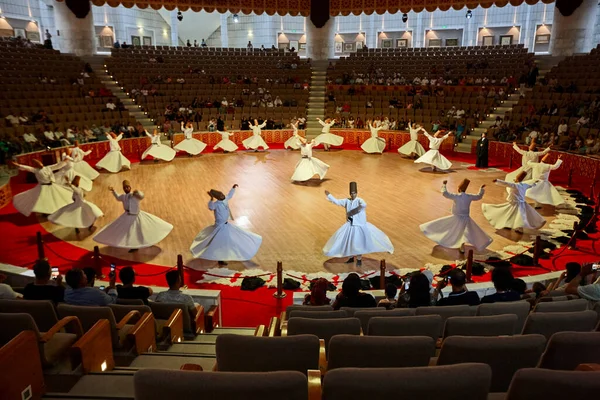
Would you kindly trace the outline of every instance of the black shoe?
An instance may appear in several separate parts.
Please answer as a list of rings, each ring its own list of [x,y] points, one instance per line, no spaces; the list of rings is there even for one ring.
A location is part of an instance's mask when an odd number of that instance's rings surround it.
[[[362,260],[357,260],[356,262],[356,266],[359,267],[363,266],[362,265]]]
[[[218,261],[218,265],[223,266],[227,266],[228,264],[227,262],[223,261]]]
[[[81,233],[80,232],[79,228],[75,228],[75,233],[77,234]]]
[[[350,257],[345,263],[354,263],[355,260],[354,257]]]
[[[138,251],[138,249],[131,249],[127,252],[129,253],[133,253]]]

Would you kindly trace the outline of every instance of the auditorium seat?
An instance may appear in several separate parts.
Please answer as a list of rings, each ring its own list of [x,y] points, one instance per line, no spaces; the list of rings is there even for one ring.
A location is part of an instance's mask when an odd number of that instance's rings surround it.
[[[376,310],[372,307],[341,307],[340,310],[346,311],[348,315],[348,317],[354,317],[356,312],[361,311],[372,311]],[[410,309],[408,310],[412,310],[414,316],[414,310],[416,309]]]
[[[296,317],[300,318],[323,319],[348,318],[348,314],[344,311],[340,310],[334,311],[321,311],[299,310],[294,310],[290,312],[289,318],[296,318]]]
[[[487,400],[492,372],[489,366],[482,364],[462,364],[460,365],[433,367],[398,368],[381,369],[377,368],[358,369],[354,368],[342,368],[331,371],[326,374],[323,381],[322,400],[387,400],[395,398],[406,399]]]
[[[563,301],[542,302],[538,303],[533,310],[533,312],[571,312],[584,311],[588,309],[588,304],[589,302],[585,299],[577,299],[573,300]]]
[[[600,364],[600,332],[559,332],[552,335],[537,367],[558,370],[575,370],[579,364],[592,363]]]
[[[489,316],[507,314],[512,314],[517,315],[517,322],[515,326],[515,334],[519,334],[521,333],[531,307],[529,302],[525,301],[518,301],[514,302],[501,302],[485,304],[480,304],[477,308],[476,316]]]
[[[443,323],[440,329],[439,337],[442,337],[444,332],[443,331],[445,322],[449,317],[462,316],[475,316],[477,309],[477,307],[465,305],[460,305],[456,306],[446,306],[424,307],[420,307],[416,308],[415,316],[430,315],[439,315],[442,319]]]
[[[369,309],[366,309],[355,312],[354,317],[358,318],[361,322],[362,331],[366,334],[368,331],[368,327],[370,319],[374,317],[393,317],[414,316],[415,309],[407,308],[388,310],[381,308],[373,308]]]
[[[600,392],[600,371],[555,371],[546,369],[532,368],[525,368],[516,372],[506,395],[506,400],[530,400],[534,399],[555,400],[588,400],[596,395]]]
[[[435,341],[427,336],[399,337],[337,335],[330,340],[327,364],[328,371],[338,368],[385,368],[422,367],[428,365],[431,355],[435,350]]]
[[[315,335],[320,339],[324,339],[326,349],[328,348],[329,342],[333,336],[342,334],[355,335],[361,335],[361,328],[360,321],[356,318],[322,319],[296,318],[292,318],[288,320],[287,333],[288,336],[301,335],[306,334]]]
[[[317,398],[309,398],[309,385],[306,376],[297,371],[252,373],[175,371],[171,370],[148,369],[136,372],[133,378],[136,400],[156,400],[173,399],[184,400],[211,399],[244,400],[312,400]],[[311,385],[317,383],[308,381]]]
[[[70,370],[70,350],[72,346],[82,335],[82,328],[76,317],[67,317],[60,320],[46,332],[40,332],[34,320],[31,315],[22,313],[0,313],[0,345],[4,345],[10,341],[23,331],[31,331],[35,333],[37,340],[37,344],[42,365],[47,368],[55,366],[63,363],[68,364],[67,370]],[[62,332],[65,328],[69,328],[72,333],[66,332]]]
[[[436,365],[449,365],[465,363],[486,363],[492,368],[492,380],[490,388],[490,392],[505,392],[508,388],[513,375],[516,371],[522,368],[536,367],[545,348],[546,340],[542,335],[524,335],[520,336],[494,337],[479,337],[451,336],[443,342]]]
[[[190,364],[200,366],[203,371],[210,371],[214,369],[216,365],[216,360],[215,356],[199,355],[188,354],[184,355],[160,352],[158,353],[147,353],[138,355],[126,368],[115,368],[116,371],[135,369],[159,368],[162,369],[181,369],[183,365]]]
[[[502,336],[514,334],[518,318],[515,314],[505,314],[503,315],[464,317],[451,317],[446,320],[444,331],[444,339],[451,336]]]
[[[175,303],[149,302],[149,304],[157,323],[159,332],[163,331],[163,336],[168,337],[173,337],[173,334],[170,327],[173,327],[173,323],[178,311],[183,320],[182,321],[183,334],[184,338],[190,340],[195,338],[199,333],[203,333],[205,331],[204,318],[204,308],[200,306],[195,320],[192,319],[186,306],[181,304]],[[177,335],[175,335],[173,342],[177,341]],[[165,327],[167,328],[165,332]]]
[[[589,310],[584,311],[570,312],[555,312],[547,313],[543,312],[531,313],[526,322],[522,334],[542,334],[549,340],[552,335],[558,332],[568,331],[579,332],[590,332],[594,330],[597,324],[597,320],[598,316],[596,312]]]
[[[368,330],[368,336],[425,336],[430,337],[436,342],[443,327],[443,321],[441,316],[437,315],[423,315],[421,316],[391,317],[375,317],[370,320]]]
[[[40,331],[45,332],[49,331],[52,327],[56,325],[59,321],[54,305],[51,301],[47,300],[0,300],[0,313],[23,313],[31,315],[34,320],[36,325]]]
[[[319,362],[320,345],[318,336],[308,334],[284,337],[257,337],[228,334],[222,334],[217,338],[216,345],[217,370],[228,372],[261,372],[284,371],[297,371],[306,375],[308,370],[319,370]]]
[[[302,311],[321,312],[334,311],[332,306],[326,305],[321,306],[299,305],[289,305],[286,309],[282,316],[282,323],[284,320],[288,320],[291,312],[297,310]]]

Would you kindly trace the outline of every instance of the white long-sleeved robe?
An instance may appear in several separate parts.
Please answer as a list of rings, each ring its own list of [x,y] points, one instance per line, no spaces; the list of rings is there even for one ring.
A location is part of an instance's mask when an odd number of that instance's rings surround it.
[[[159,134],[153,135],[146,131],[146,135],[151,138],[151,144],[144,152],[141,158],[143,161],[147,156],[151,156],[155,159],[158,159],[169,162],[173,160],[176,154],[176,151],[169,147],[162,144],[160,136]]]
[[[452,167],[452,163],[442,155],[439,151],[439,149],[444,140],[448,138],[451,132],[449,132],[441,138],[437,138],[430,135],[427,131],[423,130],[424,133],[429,140],[430,144],[429,145],[430,149],[422,156],[413,162],[416,163],[423,163],[428,164],[441,170],[447,170]]]
[[[323,248],[323,252],[326,256],[335,257],[343,257],[356,256],[369,253],[384,252],[393,253],[394,248],[390,240],[387,235],[373,225],[367,222],[366,213],[365,209],[367,205],[365,201],[357,196],[355,199],[337,199],[330,194],[326,198],[334,204],[345,208],[347,219],[345,223],[336,231]],[[348,213],[358,208],[359,212],[348,218]]]
[[[62,162],[40,168],[36,168],[25,165],[18,165],[19,170],[27,171],[34,174],[39,183],[33,188],[18,194],[13,197],[13,206],[23,215],[28,216],[32,213],[51,214],[66,205],[72,203],[72,191],[61,185],[56,184],[54,171],[61,169],[66,163]]]
[[[309,180],[315,175],[318,175],[321,180],[324,178],[330,166],[313,156],[312,151],[314,144],[314,140],[309,143],[303,144],[300,145],[301,158],[296,165],[294,173],[291,179],[293,181],[301,182]]]
[[[92,227],[98,217],[103,216],[103,212],[94,204],[85,200],[83,190],[80,188],[75,186],[71,186],[73,193],[72,197],[73,203],[64,206],[49,216],[48,220],[58,225],[74,228],[87,228]]]
[[[289,139],[288,138],[284,144],[284,148],[290,148],[296,150],[300,148],[301,143],[300,136],[298,132],[297,124],[290,124],[293,129],[293,134]]]
[[[243,146],[247,149],[256,150],[261,147],[265,150],[269,149],[269,147],[264,140],[261,135],[262,131],[261,130],[266,126],[266,122],[261,123],[263,124],[257,125],[250,125],[253,135],[242,141]]]
[[[427,223],[420,225],[420,229],[428,238],[444,247],[451,248],[459,248],[466,243],[472,244],[478,251],[482,251],[492,242],[492,238],[485,233],[475,222],[470,216],[470,207],[472,202],[480,200],[484,194],[484,188],[480,189],[479,193],[475,195],[462,192],[456,193],[449,193],[445,184],[441,190],[444,197],[453,201],[452,212],[451,216],[443,217]]]
[[[197,155],[201,153],[205,149],[207,145],[203,142],[194,138],[193,135],[193,127],[187,128],[182,125],[182,129],[184,134],[185,139],[179,143],[173,149],[177,151],[182,151],[186,152],[191,155]]]
[[[56,182],[70,189],[72,189],[70,185],[75,177],[76,176],[80,176],[79,188],[80,188],[88,192],[92,190],[93,183],[90,179],[85,176],[78,173],[74,168],[75,164],[74,159],[70,156],[63,152],[62,157],[61,157],[64,163],[63,167],[55,173]]]
[[[336,146],[342,145],[344,138],[341,136],[330,133],[330,129],[335,123],[335,121],[330,122],[329,124],[319,119],[318,118],[318,122],[322,125],[322,130],[321,134],[317,136],[314,140],[315,140],[315,145],[317,146],[321,144],[326,144]]]
[[[410,123],[408,125],[409,128],[410,140],[398,149],[398,152],[407,156],[412,156],[410,155],[415,154],[419,157],[423,156],[426,152],[418,140],[418,133],[422,130],[422,126],[415,130],[414,126]]]
[[[75,162],[73,167],[78,174],[92,180],[96,179],[99,175],[98,171],[94,170],[85,160],[84,162],[84,157],[90,155],[93,150],[84,151],[78,147],[73,147],[71,150],[71,156]]]
[[[234,196],[235,190],[233,187],[229,192],[224,200],[213,200],[209,201],[208,206],[209,210],[214,211],[215,223],[203,229],[195,238],[190,247],[190,251],[194,258],[198,258],[216,261],[241,261],[250,260],[257,252],[262,242],[262,237],[254,233],[233,225],[229,221],[231,215],[228,202]]]
[[[123,136],[123,132],[115,138],[109,136],[108,138],[110,149],[108,153],[96,164],[96,167],[100,169],[105,169],[110,172],[115,173],[119,172],[122,169],[131,169],[131,163],[121,152],[121,148],[119,142]]]
[[[526,177],[522,180],[526,181],[532,179],[532,173],[531,166],[528,165],[529,162],[537,163],[541,157],[548,153],[551,149],[549,147],[544,150],[540,152],[531,151],[527,150],[523,150],[513,143],[513,149],[518,153],[522,155],[522,165],[516,170],[507,174],[504,181],[510,182],[514,182],[517,176],[523,171],[527,172]]]
[[[228,139],[235,134],[232,133],[220,131],[216,131],[221,135],[221,141],[218,142],[213,148],[213,150],[221,149],[226,152],[235,152],[238,148],[238,147],[232,140]]]
[[[507,228],[510,229],[520,229],[524,228],[533,229],[540,229],[547,221],[532,207],[525,202],[525,195],[528,189],[536,185],[523,182],[519,183],[509,182],[497,180],[495,184],[508,188],[507,202],[500,204],[482,204],[482,212],[486,218],[494,228],[499,229]]]
[[[386,142],[384,138],[380,138],[378,134],[380,130],[384,129],[383,125],[376,127],[369,123],[370,132],[372,136],[368,139],[361,145],[361,149],[367,153],[383,153],[386,146]]]
[[[149,247],[163,240],[173,229],[172,225],[159,218],[140,209],[140,202],[145,198],[142,191],[120,194],[113,192],[114,197],[117,201],[121,202],[125,211],[122,215],[99,231],[94,237],[94,241],[113,247],[129,249],[136,249]]]
[[[557,206],[565,202],[564,198],[559,193],[553,185],[549,181],[550,172],[559,168],[563,161],[559,159],[555,164],[548,164],[541,162],[537,163],[529,161],[527,165],[531,168],[532,174],[532,179],[526,183],[530,183],[537,182],[537,184],[526,192],[527,197],[536,201],[537,203],[546,204]]]

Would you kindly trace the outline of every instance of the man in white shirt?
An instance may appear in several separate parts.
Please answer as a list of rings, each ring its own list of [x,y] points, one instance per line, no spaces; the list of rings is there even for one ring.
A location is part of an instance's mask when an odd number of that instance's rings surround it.
[[[26,151],[33,151],[33,147],[38,140],[37,139],[32,133],[24,133],[23,135],[23,139],[25,143],[25,145]]]
[[[588,263],[581,266],[581,272],[569,282],[565,289],[565,293],[577,295],[583,299],[587,299],[590,303],[590,309],[592,309],[596,303],[600,302],[600,279],[596,279],[600,270],[599,263]],[[592,279],[595,280],[593,284],[582,286],[581,283],[588,275],[592,275]]]
[[[458,119],[459,119],[463,117],[465,113],[464,109],[460,109],[456,111],[455,118]]]
[[[107,110],[114,111],[116,109],[116,105],[114,104],[112,100],[109,100],[106,104],[106,106]]]
[[[15,126],[19,125],[20,122],[18,117],[14,115],[10,114],[4,118],[12,125]]]

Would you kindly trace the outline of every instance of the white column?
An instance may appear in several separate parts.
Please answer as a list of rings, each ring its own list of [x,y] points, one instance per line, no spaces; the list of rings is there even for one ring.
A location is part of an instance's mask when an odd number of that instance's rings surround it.
[[[225,48],[229,47],[228,38],[228,13],[225,13],[220,15],[221,21],[221,48]]]
[[[87,16],[83,19],[77,18],[64,2],[53,1],[53,5],[56,30],[60,33],[60,36],[56,35],[52,37],[52,42],[57,42],[62,52],[75,54],[77,56],[89,56],[95,54],[95,33],[93,19],[93,13],[91,9]],[[44,31],[42,38],[44,38],[45,33]]]
[[[317,28],[310,19],[307,19],[306,27],[307,45],[307,57],[312,59],[314,61],[326,60],[334,58],[334,45],[335,21],[335,17],[331,17],[322,28]]]
[[[175,9],[170,12],[170,14],[171,42],[171,46],[179,46],[179,34],[178,25],[179,21],[177,18],[178,9]]]
[[[417,15],[417,21],[416,28],[413,32],[413,47],[417,48],[421,47],[425,47],[426,45],[424,37],[425,37],[425,33],[423,21],[423,16],[424,12],[419,12]]]
[[[593,48],[593,38],[598,6],[598,0],[583,0],[583,2],[570,17],[563,16],[555,6],[551,33],[550,52],[553,56],[569,56],[578,53],[587,53]]]

